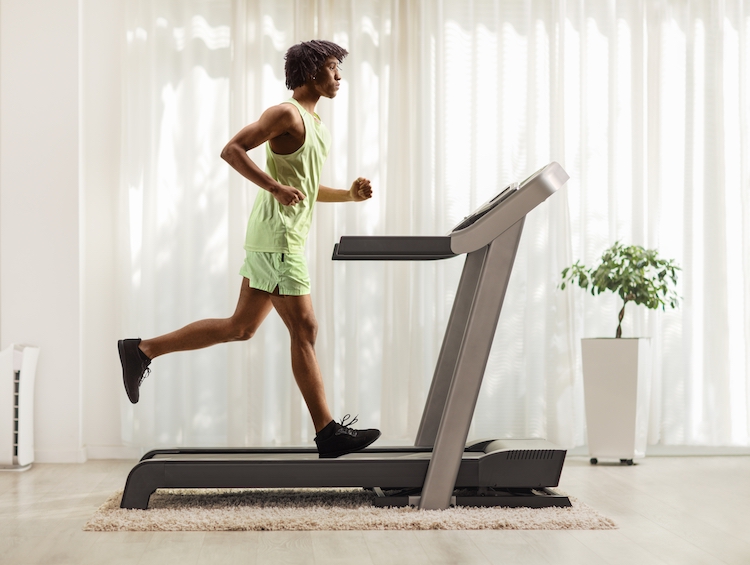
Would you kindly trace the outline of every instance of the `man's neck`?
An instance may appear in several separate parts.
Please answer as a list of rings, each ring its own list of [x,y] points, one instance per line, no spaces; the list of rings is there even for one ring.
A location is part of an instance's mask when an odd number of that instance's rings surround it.
[[[293,97],[305,110],[311,114],[315,114],[315,110],[317,103],[320,98],[319,94],[310,91],[305,85],[294,90]]]

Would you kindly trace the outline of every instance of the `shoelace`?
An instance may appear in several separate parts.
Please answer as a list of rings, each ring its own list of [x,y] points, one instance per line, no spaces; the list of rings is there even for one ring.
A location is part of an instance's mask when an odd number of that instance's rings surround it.
[[[346,420],[351,418],[350,414],[346,414],[342,419],[340,423],[341,426],[346,427],[350,427],[358,421],[358,416],[353,417],[348,423]]]
[[[142,367],[142,373],[140,378],[139,379],[138,383],[138,387],[140,387],[143,381],[150,375],[151,371],[150,367],[147,365],[144,367],[145,362],[142,361],[141,365]]]
[[[348,434],[353,437],[357,437],[357,431],[350,427],[358,421],[358,416],[355,416],[352,420],[350,414],[346,414],[342,419],[340,423],[340,428],[336,430],[336,435]]]

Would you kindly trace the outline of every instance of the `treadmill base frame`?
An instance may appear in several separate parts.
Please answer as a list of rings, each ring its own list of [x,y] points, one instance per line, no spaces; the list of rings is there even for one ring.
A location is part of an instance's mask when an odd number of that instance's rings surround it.
[[[481,487],[474,489],[462,489],[455,491],[451,498],[450,507],[462,506],[469,507],[506,507],[510,508],[523,507],[529,508],[572,507],[569,497],[555,492],[548,488],[520,489],[501,489]],[[418,508],[421,500],[421,489],[402,489],[387,493],[378,488],[374,488],[377,497],[372,501],[375,507],[403,507],[408,506]]]

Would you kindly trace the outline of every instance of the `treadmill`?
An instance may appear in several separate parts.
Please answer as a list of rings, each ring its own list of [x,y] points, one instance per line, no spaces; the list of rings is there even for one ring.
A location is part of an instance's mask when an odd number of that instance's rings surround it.
[[[120,507],[146,509],[151,495],[159,488],[297,488],[362,487],[372,491],[375,506],[416,506],[421,509],[444,509],[454,505],[543,507],[550,506],[571,506],[568,498],[550,489],[559,484],[566,451],[543,439],[486,439],[466,442],[526,215],[567,182],[568,174],[554,161],[521,182],[511,184],[464,219],[446,236],[343,236],[333,249],[333,260],[438,260],[467,255],[414,446],[390,447],[375,446],[334,459],[319,459],[315,447],[259,448],[185,448],[152,450],[143,456],[127,478]]]

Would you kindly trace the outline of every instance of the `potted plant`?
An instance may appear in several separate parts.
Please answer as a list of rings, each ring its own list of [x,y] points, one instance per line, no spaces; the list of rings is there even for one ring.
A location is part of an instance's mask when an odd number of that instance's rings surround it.
[[[647,250],[640,246],[625,246],[618,241],[603,253],[596,267],[588,268],[577,261],[562,271],[561,290],[570,285],[577,285],[595,296],[605,292],[614,292],[624,301],[618,315],[618,323],[614,338],[582,339],[582,359],[587,426],[588,444],[592,464],[596,464],[599,457],[620,459],[620,463],[633,464],[633,459],[645,456],[650,395],[650,377],[649,338],[622,338],[622,324],[627,304],[631,302],[652,309],[676,308],[680,299],[676,291],[678,268],[674,261],[660,258],[656,250]]]

